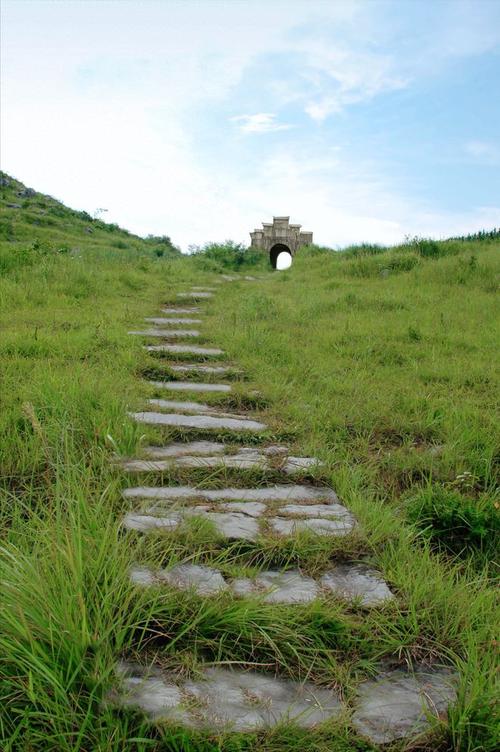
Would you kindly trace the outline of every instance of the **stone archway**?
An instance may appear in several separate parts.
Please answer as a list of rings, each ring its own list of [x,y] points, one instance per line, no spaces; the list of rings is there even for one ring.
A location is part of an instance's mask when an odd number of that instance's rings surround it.
[[[287,245],[280,243],[273,246],[270,250],[269,256],[271,265],[276,270],[277,260],[279,255],[283,252],[288,253],[292,258],[292,253],[290,249]]]

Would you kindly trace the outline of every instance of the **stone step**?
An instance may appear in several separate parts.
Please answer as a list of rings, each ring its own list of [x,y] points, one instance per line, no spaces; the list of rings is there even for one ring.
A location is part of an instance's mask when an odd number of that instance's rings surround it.
[[[177,293],[177,298],[188,299],[207,299],[213,297],[213,292],[203,291],[190,291],[192,292]]]
[[[170,370],[180,373],[223,374],[237,371],[234,367],[226,365],[218,366],[214,366],[197,363],[188,363],[184,364],[175,364],[169,365]]]
[[[321,597],[334,596],[350,601],[358,601],[363,607],[375,607],[392,600],[394,596],[379,572],[363,564],[340,564],[330,569],[317,579],[302,574],[299,570],[277,571],[264,571],[252,578],[225,578],[219,570],[202,565],[186,563],[177,565],[167,570],[154,570],[145,566],[135,566],[131,571],[131,579],[133,583],[143,586],[167,586],[181,590],[191,590],[201,596],[209,596],[228,591],[235,597],[260,597],[264,603],[278,603],[285,604],[308,603]]]
[[[194,291],[216,292],[216,288],[207,286],[191,286],[191,290]]]
[[[198,313],[202,310],[199,306],[177,307],[168,306],[166,307],[162,307],[161,310],[163,313],[172,314],[187,314]]]
[[[210,455],[223,453],[226,445],[220,442],[202,441],[196,441],[194,442],[186,442],[172,443],[166,446],[160,447],[156,447],[152,446],[144,448],[145,455],[153,459],[162,459],[170,457],[176,458],[188,455]]]
[[[142,532],[174,530],[192,517],[200,517],[212,522],[218,535],[224,538],[256,541],[257,537],[271,533],[280,536],[290,536],[302,532],[310,532],[320,535],[346,536],[354,529],[356,522],[352,514],[338,502],[336,494],[331,489],[287,485],[262,488],[201,489],[188,487],[139,487],[124,489],[123,498],[141,501],[132,512],[126,515],[123,523],[126,528]]]
[[[124,491],[124,496],[128,498],[159,499],[167,500],[190,499],[203,499],[211,501],[230,501],[249,502],[253,501],[264,502],[272,502],[323,503],[334,509],[336,514],[350,516],[349,512],[339,504],[337,495],[331,488],[288,484],[265,487],[249,488],[203,489],[186,486],[129,488]]]
[[[175,413],[141,412],[129,413],[130,417],[140,423],[162,426],[180,427],[194,429],[200,429],[240,431],[261,431],[267,429],[267,425],[263,423],[249,419],[216,417],[208,414],[186,415]]]
[[[193,345],[184,345],[165,344],[161,345],[153,345],[145,346],[145,349],[150,352],[160,352],[180,354],[198,355],[207,356],[216,356],[223,355],[224,351],[218,348],[210,348]]]
[[[196,680],[165,673],[155,668],[144,669],[137,664],[121,663],[118,669],[121,679],[121,689],[111,697],[112,701],[122,707],[139,708],[152,720],[171,722],[190,728],[217,731],[247,732],[271,728],[281,723],[288,722],[302,727],[309,728],[336,717],[342,712],[342,706],[335,692],[309,683],[301,683],[277,678],[270,674],[212,667],[205,668]]]
[[[357,697],[352,723],[357,732],[368,739],[374,744],[385,744],[423,732],[430,727],[429,718],[434,717],[446,718],[448,707],[456,701],[458,676],[449,669],[440,667],[434,668],[418,666],[412,672],[396,669],[380,672],[374,679],[361,683],[358,688]]]
[[[144,320],[149,323],[158,325],[187,324],[202,324],[202,319],[197,318],[193,318],[167,317],[146,317]]]
[[[200,337],[200,330],[184,329],[174,330],[150,328],[145,330],[135,331],[129,331],[128,334],[149,337],[173,338],[194,337]]]
[[[225,453],[226,447],[223,443],[204,442],[194,442],[190,444],[173,444],[174,449],[159,447],[144,447],[144,453],[147,459],[134,459],[124,460],[119,463],[126,472],[163,472],[175,468],[213,468],[273,470],[290,474],[298,473],[321,466],[319,459],[289,456],[287,447],[273,445],[261,448],[245,447],[239,448],[235,454]],[[194,447],[193,452],[188,451],[190,446]],[[199,444],[203,444],[201,450]]]
[[[150,381],[148,383],[157,388],[172,391],[212,392],[219,392],[228,393],[232,391],[231,385],[219,383],[203,383],[192,381],[170,381],[166,382]]]
[[[202,668],[196,680],[163,671],[157,666],[144,667],[137,663],[121,662],[117,668],[119,687],[111,693],[109,700],[116,706],[142,710],[151,721],[180,724],[188,728],[220,732],[252,732],[271,728],[279,724],[288,723],[308,728],[330,721],[348,710],[334,691],[308,682],[301,683],[260,672],[211,667]],[[429,729],[433,717],[445,718],[448,707],[456,701],[458,676],[448,668],[417,666],[408,671],[398,668],[380,672],[373,680],[360,682],[355,693],[351,724],[360,735],[377,745],[412,737]]]
[[[250,418],[244,414],[232,413],[221,410],[217,407],[206,404],[192,401],[157,399],[147,399],[148,404],[161,410],[175,410],[173,411],[194,414],[205,414],[217,417],[232,418],[239,420],[249,420]]]

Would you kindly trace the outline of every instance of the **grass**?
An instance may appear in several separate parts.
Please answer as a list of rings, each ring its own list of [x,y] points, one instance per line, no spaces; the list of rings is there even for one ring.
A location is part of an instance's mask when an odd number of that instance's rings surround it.
[[[309,537],[234,544],[218,540],[208,525],[195,523],[179,535],[142,537],[121,531],[117,521],[127,507],[120,494],[122,486],[136,484],[136,476],[124,477],[111,463],[116,454],[133,457],[149,441],[195,437],[131,424],[125,413],[156,393],[140,377],[173,378],[166,359],[147,356],[139,339],[126,334],[187,284],[210,284],[220,266],[216,259],[157,254],[149,242],[93,225],[93,234],[81,231],[78,217],[54,215],[56,224],[43,229],[50,251],[33,257],[37,230],[22,219],[28,208],[15,209],[19,232],[0,242],[1,257],[8,260],[0,278],[2,398],[0,417],[1,494],[0,741],[6,752],[43,751],[294,752],[368,752],[372,747],[353,733],[346,717],[314,732],[284,726],[263,734],[217,736],[147,724],[139,713],[118,710],[108,701],[119,656],[153,659],[181,675],[195,674],[202,663],[236,662],[339,688],[349,704],[359,681],[374,673],[380,660],[451,663],[462,673],[459,699],[446,724],[436,723],[431,735],[393,749],[492,752],[496,747],[494,704],[496,598],[493,582],[497,432],[494,419],[496,302],[493,292],[499,246],[496,238],[450,242],[452,250],[421,253],[412,248],[334,254],[317,248],[302,252],[287,273],[259,273],[260,281],[227,284],[208,308],[207,332],[248,380],[235,382],[236,393],[202,400],[260,414],[270,426],[269,438],[287,440],[297,454],[315,454],[326,462],[321,475],[306,482],[328,481],[361,522],[361,532],[347,538],[318,541]],[[371,611],[330,598],[295,608],[220,597],[208,600],[155,588],[145,591],[130,586],[128,571],[138,561],[156,568],[187,560],[208,563],[229,576],[253,575],[265,568],[300,566],[308,574],[322,573],[331,561],[364,557],[380,569],[397,595],[397,601]],[[216,472],[208,474],[171,472],[162,479],[169,483],[196,482],[212,488],[229,483],[264,485],[277,479],[271,474]],[[72,248],[78,235],[80,253],[53,251],[61,241]],[[30,263],[18,263],[19,249],[30,248]],[[115,232],[127,249],[109,243]],[[230,442],[247,443],[250,437],[243,434]]]

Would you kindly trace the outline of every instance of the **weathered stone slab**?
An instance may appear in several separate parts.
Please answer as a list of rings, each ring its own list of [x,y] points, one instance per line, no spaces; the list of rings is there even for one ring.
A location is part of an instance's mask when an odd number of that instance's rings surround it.
[[[211,292],[215,292],[217,288],[212,287],[202,286],[192,286],[191,289],[193,291],[198,291],[196,292],[202,291]]]
[[[339,564],[333,569],[323,575],[320,581],[322,587],[340,596],[349,600],[359,599],[361,604],[365,606],[375,606],[393,599],[393,594],[379,573],[363,564]]]
[[[287,604],[300,603],[306,603],[314,600],[319,595],[319,589],[317,584],[312,578],[304,576],[297,570],[283,572],[275,571],[262,572],[255,579],[239,578],[230,583],[234,594],[242,597],[262,595],[262,600],[267,603],[283,603]]]
[[[177,413],[139,412],[129,414],[132,419],[144,424],[199,429],[239,431],[261,431],[267,429],[266,425],[257,421],[246,419],[241,419],[218,417],[203,414],[193,415],[184,415]]]
[[[204,299],[213,298],[213,292],[195,291],[191,291],[193,292],[177,293],[177,297],[187,299],[185,298],[198,299]]]
[[[149,458],[154,459],[173,458],[185,456],[204,455],[213,455],[223,453],[225,449],[225,445],[219,442],[201,441],[195,442],[173,443],[163,447],[156,447],[154,446],[144,447],[144,452]]]
[[[155,387],[160,389],[164,389],[172,391],[212,392],[217,392],[228,393],[232,391],[232,387],[228,384],[214,383],[203,383],[191,381],[172,381],[166,382],[150,381],[149,383]]]
[[[182,365],[181,364],[169,365],[170,370],[181,373],[190,373],[213,374],[223,374],[232,372],[236,369],[230,366],[213,366],[196,363],[187,363]]]
[[[342,536],[348,534],[354,528],[355,524],[354,519],[344,518],[340,520],[334,519],[311,518],[307,519],[287,519],[279,517],[268,518],[268,522],[272,530],[279,535],[286,536],[292,536],[298,533],[307,532],[322,535]]]
[[[342,710],[342,705],[334,691],[308,683],[303,684],[274,677],[267,674],[209,667],[204,670],[200,679],[195,680],[183,679],[152,669],[146,671],[136,664],[121,664],[119,670],[121,677],[121,691],[114,694],[113,701],[120,706],[138,708],[147,714],[151,720],[180,723],[190,728],[204,729],[216,732],[230,731],[237,732],[247,732],[271,728],[281,723],[292,723],[305,728],[313,727],[338,716]]]
[[[197,313],[201,310],[199,306],[189,306],[187,307],[165,307],[161,308],[161,311],[168,314],[183,314],[187,313],[188,314]]]
[[[218,505],[219,509],[226,511],[237,512],[256,518],[262,516],[266,511],[267,507],[265,503],[256,501],[248,501],[244,502],[225,502]]]
[[[254,577],[224,578],[219,570],[208,567],[202,567],[186,564],[181,571],[187,573],[186,577],[169,576],[169,571],[175,574],[176,569],[154,571],[147,567],[134,567],[131,573],[131,578],[134,583],[145,586],[163,584],[183,590],[193,587],[201,595],[209,595],[225,590],[232,593],[236,597],[261,597],[264,602],[289,604],[310,602],[322,596],[340,592],[337,588],[339,583],[335,569],[327,572],[317,581],[297,570],[275,571],[263,571]],[[361,580],[356,583],[356,588],[344,589],[340,594],[349,601],[361,598],[364,606],[378,606],[388,598],[394,597],[379,573],[369,569],[372,578],[376,578],[378,591],[374,590],[372,581]],[[265,511],[265,505],[257,502],[248,502],[243,510],[244,504],[234,502],[221,505],[225,510],[247,515],[256,519]],[[342,565],[343,578],[353,580],[359,579],[358,570],[360,565],[348,563]],[[249,527],[247,522],[241,516],[236,519],[239,525],[243,524],[244,534],[256,536],[259,530],[254,526]],[[214,583],[210,591],[203,588],[206,582]],[[226,522],[235,522],[234,517],[230,520],[225,516]],[[241,534],[241,528],[236,531]],[[333,579],[335,587],[331,586]],[[253,506],[252,511],[247,508]]]
[[[287,448],[272,446],[259,449],[251,447],[243,447],[234,454],[224,454],[225,445],[206,442],[209,446],[214,445],[218,450],[212,453],[208,451],[190,453],[184,449],[188,444],[175,445],[182,447],[182,453],[175,452],[168,455],[160,451],[152,452],[146,447],[147,459],[135,459],[121,460],[120,465],[127,472],[164,472],[173,468],[199,468],[258,469],[262,471],[279,471],[283,469],[283,462],[285,462],[285,473],[302,472],[300,465],[294,470],[294,466],[290,467],[286,459]]]
[[[307,472],[307,471],[318,467],[323,464],[316,458],[312,458],[289,456],[282,469],[286,474],[295,474],[301,472]]]
[[[150,487],[129,488],[124,490],[124,496],[128,498],[161,499],[167,500],[190,499],[204,499],[208,501],[260,501],[264,502],[299,501],[305,502],[319,500],[331,502],[332,506],[332,517],[341,514],[345,516],[349,514],[345,508],[338,504],[338,498],[332,489],[289,484],[291,485],[275,485],[267,487],[249,488],[203,489],[186,486]]]
[[[456,700],[456,676],[448,669],[430,669],[420,668],[411,673],[398,669],[380,673],[375,679],[362,683],[358,688],[358,698],[352,720],[354,726],[358,732],[375,744],[385,744],[426,730],[430,725],[428,716],[445,716],[448,706]]]
[[[272,486],[267,488],[227,489],[202,489],[185,486],[155,487],[142,486],[123,490],[123,497],[133,499],[143,499],[141,508],[127,515],[124,524],[131,529],[146,531],[164,528],[168,530],[175,527],[187,517],[200,516],[213,522],[218,532],[224,537],[254,540],[260,535],[266,535],[266,524],[275,534],[288,536],[307,531],[320,535],[346,535],[355,527],[356,519],[343,507],[332,500],[337,497],[331,489],[321,489],[302,486]],[[316,498],[321,494],[332,502],[330,518],[298,518],[290,519],[280,516],[267,517],[267,513],[278,514],[273,506],[288,497],[303,500],[305,510],[312,497]],[[162,524],[155,520],[163,520]]]
[[[218,533],[223,537],[229,539],[255,541],[259,534],[259,522],[249,515],[239,512],[207,512],[204,516],[213,523]]]
[[[161,512],[157,506],[140,512],[127,513],[122,524],[128,529],[146,533],[153,531],[164,531],[168,532],[177,528],[184,520],[194,517],[210,520],[214,525],[216,532],[223,538],[255,541],[259,536],[265,534],[261,524],[267,519],[276,534],[289,537],[304,531],[322,536],[340,536],[347,535],[354,527],[345,521],[318,519],[298,520],[286,520],[282,518],[275,518],[255,517],[242,511],[232,511],[217,512],[211,511],[206,507],[200,505],[191,507],[177,507],[175,511]],[[238,509],[244,509],[243,504]]]
[[[218,348],[207,348],[194,345],[185,345],[163,344],[165,345],[145,346],[145,349],[150,352],[166,352],[171,353],[210,356],[216,356],[224,354],[224,351]]]
[[[337,517],[350,517],[350,514],[345,507],[340,504],[330,502],[323,504],[289,504],[282,507],[277,510],[279,515],[288,516],[298,516],[310,518]]]
[[[231,418],[239,420],[251,420],[248,416],[244,414],[226,412],[214,406],[199,402],[183,400],[168,400],[156,398],[147,399],[148,404],[161,410],[173,410],[186,413],[204,414],[224,418]]]
[[[202,320],[198,318],[178,317],[148,317],[143,320],[149,323],[157,325],[176,325],[180,324],[184,325],[197,324],[201,324]]]
[[[180,522],[184,517],[180,514],[172,514],[167,517],[161,517],[138,513],[127,513],[124,518],[123,523],[127,529],[143,532],[147,532],[153,530],[165,530],[169,531],[177,528]]]
[[[228,589],[228,585],[219,571],[202,565],[186,564],[179,564],[167,570],[161,570],[154,572],[146,567],[133,567],[131,571],[131,579],[135,584],[146,585],[165,584],[180,590],[192,590],[201,596],[211,596]]]
[[[195,338],[200,336],[200,332],[198,330],[184,329],[174,330],[150,328],[142,331],[129,331],[128,334],[149,337],[174,338],[193,337]]]

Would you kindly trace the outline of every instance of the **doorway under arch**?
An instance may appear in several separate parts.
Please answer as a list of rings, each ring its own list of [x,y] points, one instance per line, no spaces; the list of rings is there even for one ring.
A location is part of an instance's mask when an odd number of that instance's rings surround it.
[[[273,269],[277,269],[278,257],[282,254],[287,254],[290,258],[290,263],[281,268],[287,268],[287,266],[291,265],[292,254],[290,249],[287,245],[279,243],[273,246],[270,250],[270,254],[269,256],[271,265]]]

